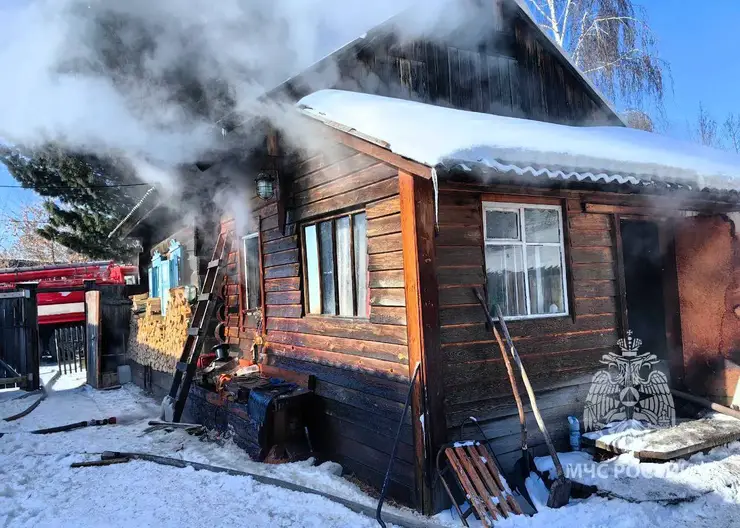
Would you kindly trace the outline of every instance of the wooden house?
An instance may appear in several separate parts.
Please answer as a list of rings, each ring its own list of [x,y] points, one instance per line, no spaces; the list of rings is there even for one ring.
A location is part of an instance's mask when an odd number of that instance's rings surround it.
[[[225,339],[247,359],[314,376],[321,413],[312,431],[316,450],[365,482],[380,487],[413,373],[418,363],[422,371],[402,433],[390,494],[427,512],[437,508],[431,465],[439,445],[457,438],[460,425],[471,415],[480,421],[505,469],[519,456],[517,413],[497,346],[472,289],[485,286],[489,301],[502,304],[512,335],[535,386],[544,416],[561,449],[567,446],[567,415],[581,415],[591,376],[622,334],[631,328],[662,361],[674,384],[719,397],[733,396],[740,331],[734,215],[738,208],[739,159],[624,128],[613,109],[515,1],[504,1],[498,11],[471,1],[470,21],[442,35],[401,38],[391,20],[277,88],[268,96],[296,103],[294,121],[306,143],[295,142],[296,131],[267,130],[263,146],[245,160],[216,162],[203,175],[240,174],[245,182],[275,183],[275,193],[266,200],[255,195],[243,201],[250,218],[238,221],[243,211],[226,210],[218,228],[233,237],[226,297]],[[323,85],[319,72],[333,63],[340,74]],[[542,440],[532,423],[530,447],[540,451]],[[203,229],[201,239],[213,239],[216,233]],[[211,257],[206,248],[199,256],[203,263]]]

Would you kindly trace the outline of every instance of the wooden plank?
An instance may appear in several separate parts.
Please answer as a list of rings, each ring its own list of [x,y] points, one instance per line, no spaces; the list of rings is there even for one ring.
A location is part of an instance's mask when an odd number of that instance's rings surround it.
[[[397,434],[400,416],[379,414],[368,410],[352,407],[330,399],[326,399],[322,402],[324,409],[324,413],[346,422],[374,431],[386,438],[394,439]],[[407,420],[401,427],[400,443],[413,447],[413,431]],[[409,463],[414,459],[410,458]],[[390,445],[391,441],[386,443]],[[413,449],[411,455],[413,458]]]
[[[270,342],[316,349],[339,354],[344,354],[404,364],[408,363],[407,346],[352,339],[331,337],[319,335],[272,331],[269,335]]]
[[[471,393],[458,392],[447,399],[447,419],[448,427],[458,428],[469,416],[475,416],[480,422],[488,438],[518,434],[519,430],[518,410],[513,400],[509,386],[509,392],[498,395],[480,391],[478,400],[470,399]],[[584,375],[568,378],[566,382],[545,388],[541,386],[536,389],[538,406],[546,422],[553,416],[561,416],[565,409],[566,416],[582,412],[590,385],[591,375]],[[524,407],[528,422],[531,418],[531,408],[525,398]],[[536,430],[537,426],[533,423],[530,431]],[[588,383],[578,383],[584,380]],[[493,420],[486,425],[487,420]],[[459,434],[459,428],[455,433]]]
[[[290,291],[288,292],[268,292],[266,295],[266,303],[268,306],[275,305],[293,305],[300,304],[302,299],[301,291]]]
[[[300,264],[288,264],[290,265],[277,266],[269,268],[265,268],[264,272],[264,276],[266,280],[273,279],[285,278],[298,277],[300,270]]]
[[[399,171],[399,181],[405,286],[405,303],[407,307],[407,319],[409,366],[409,377],[413,375],[418,364],[421,368],[420,379],[415,385],[412,392],[412,422],[414,429],[415,451],[415,471],[418,502],[417,506],[425,513],[433,514],[434,502],[432,495],[432,472],[431,456],[426,456],[428,445],[434,454],[446,440],[446,432],[444,416],[444,394],[439,347],[439,306],[435,267],[434,194],[431,183],[411,174]]]
[[[382,235],[396,233],[400,233],[401,229],[401,225],[400,214],[397,213],[375,219],[368,220],[367,227],[367,237],[370,238]]]
[[[379,236],[368,239],[368,254],[371,255],[403,250],[403,245],[401,233],[396,233],[387,235]]]
[[[391,434],[385,435],[380,434],[376,429],[364,427],[352,421],[345,420],[329,413],[325,413],[325,415],[322,419],[322,425],[327,425],[327,432],[332,436],[342,436],[372,448],[389,456],[392,448],[395,432]],[[414,455],[412,446],[403,442],[399,442],[396,455],[397,459],[405,463],[410,471]],[[412,470],[408,474],[413,475]]]
[[[294,167],[293,171],[297,179],[306,175],[323,169],[339,162],[347,158],[357,155],[356,151],[340,144],[337,144],[328,149],[323,149],[312,156],[308,156],[303,159]]]
[[[584,263],[607,262],[612,262],[613,260],[611,248],[601,247],[596,248],[573,248],[571,252],[571,258],[573,263]]]
[[[266,309],[267,317],[274,318],[299,318],[303,316],[303,305],[283,305],[279,306],[271,305],[267,305]]]
[[[595,297],[613,297],[616,293],[616,285],[614,280],[592,280],[588,281],[579,281],[574,284],[574,293],[576,298]]]
[[[278,228],[267,230],[262,230],[262,236],[263,242],[269,242],[277,240],[282,238],[286,236],[291,236],[297,234],[297,225],[293,223],[289,223],[284,226],[284,231]]]
[[[597,280],[614,280],[616,276],[613,263],[591,263],[589,264],[573,264],[571,268],[574,280],[578,281]]]
[[[483,285],[486,281],[486,277],[483,268],[479,266],[463,266],[458,267],[450,267],[438,268],[437,273],[438,284],[447,286],[452,285],[465,285],[474,286]]]
[[[535,356],[529,361],[549,361],[546,355],[564,352],[570,352],[615,346],[617,338],[616,328],[612,327],[603,329],[565,333],[557,335],[547,335],[531,337],[514,337],[513,339],[518,351],[522,357]],[[442,355],[448,363],[456,363],[460,362],[458,366],[468,362],[473,362],[481,360],[499,359],[500,357],[496,352],[497,342],[489,337],[490,340],[452,342],[442,343]],[[448,337],[443,329],[442,334],[444,339],[455,339],[459,337],[454,334]],[[454,367],[450,365],[448,371]]]
[[[273,266],[297,263],[300,261],[300,253],[298,248],[288,250],[265,255],[264,260],[264,267],[268,268]]]
[[[530,353],[530,358],[523,358],[528,374],[533,378],[544,376],[551,376],[560,371],[568,371],[572,369],[581,368],[585,365],[597,366],[605,353],[604,347],[575,352],[571,350],[555,353],[542,353],[538,356]],[[504,381],[506,377],[505,368],[501,359],[494,359],[487,361],[468,363],[449,363],[446,368],[445,383],[449,390],[455,387],[469,387],[472,380],[478,380],[482,383],[492,383],[499,380]]]
[[[328,366],[362,372],[371,375],[381,375],[390,377],[394,379],[401,379],[407,375],[408,368],[404,363],[384,361],[366,357],[335,353],[317,349],[283,344],[270,341],[267,346],[269,353],[306,361],[311,361]]]
[[[400,200],[397,195],[392,197],[369,204],[366,207],[366,212],[368,221],[388,215],[400,212]]]
[[[292,291],[300,291],[301,286],[300,281],[300,277],[289,277],[289,278],[265,280],[264,286],[265,284],[264,290],[267,292]]]
[[[402,325],[406,325],[407,321],[406,311],[405,307],[394,307],[375,306],[371,307],[370,320],[371,323],[381,324]]]
[[[394,177],[396,173],[394,169],[384,164],[378,163],[370,167],[353,173],[343,174],[339,177],[331,181],[326,181],[315,187],[293,195],[294,205],[296,208],[304,207],[322,200],[346,194],[360,187],[367,186]]]
[[[391,271],[371,271],[369,275],[370,276],[369,283],[370,288],[404,288],[404,275],[403,270],[393,270]]]
[[[297,235],[293,235],[279,239],[269,242],[263,243],[263,253],[266,255],[279,252],[298,248],[298,239]]]
[[[623,241],[621,231],[621,220],[619,215],[616,215],[611,218],[612,226],[611,234],[613,239],[615,256],[616,276],[617,280],[615,289],[616,297],[616,308],[619,315],[619,331],[624,336],[629,329],[626,279],[624,266]]]
[[[482,221],[480,203],[460,206],[442,206],[439,210],[439,222],[441,226],[470,225],[481,225]]]
[[[269,354],[266,362],[271,365],[303,373],[315,375],[316,385],[315,389],[317,394],[354,407],[385,416],[399,424],[401,416],[408,384],[386,376],[368,373],[343,367],[336,367],[313,361],[302,360],[294,357]],[[407,414],[405,423],[411,424],[410,419]]]
[[[406,297],[404,288],[385,288],[381,289],[370,289],[370,302],[371,306],[401,307],[406,306]]]
[[[483,248],[482,247],[437,247],[437,263],[439,267],[462,266],[484,266],[483,253]]]
[[[615,313],[617,310],[616,300],[612,297],[605,297],[603,298],[579,298],[575,299],[575,309],[576,317],[584,315],[594,314]]]
[[[507,325],[514,340],[523,342],[530,338],[540,339],[555,338],[562,336],[570,336],[576,338],[586,332],[616,328],[617,320],[615,314],[603,314],[592,316],[585,316],[575,319],[567,316],[554,318],[536,319],[521,321],[511,321]],[[473,322],[465,322],[450,324],[443,324],[441,328],[441,343],[459,343],[489,341],[493,340],[492,333],[486,322],[478,320]],[[452,308],[444,309],[445,316],[449,318],[451,312],[459,312],[476,316],[474,307],[467,308]],[[477,310],[482,311],[479,305]]]
[[[439,298],[440,306],[460,305],[469,304],[467,305],[474,304],[477,300],[469,284],[464,286],[458,286],[448,287],[440,286],[439,291]]]
[[[396,270],[403,270],[403,255],[401,251],[395,251],[393,252],[369,255],[368,260],[368,269],[371,273],[373,271]]]
[[[572,247],[609,247],[612,245],[612,241],[609,230],[587,231],[571,229],[569,232],[569,236]]]
[[[296,177],[292,184],[292,191],[297,194],[305,192],[307,190],[368,168],[379,163],[374,158],[355,152],[352,156],[328,165],[323,166],[317,170],[302,176]]]
[[[609,217],[604,215],[596,214],[582,214],[577,213],[568,215],[568,224],[571,230],[577,230],[609,231],[610,228]]]
[[[439,234],[436,240],[437,246],[473,246],[480,247],[482,243],[482,224],[465,226],[449,226],[441,225]]]
[[[306,221],[325,214],[336,212],[337,210],[359,206],[371,201],[377,200],[394,195],[398,192],[398,184],[396,178],[391,178],[369,185],[361,187],[340,195],[318,201],[306,206],[296,208],[294,214],[295,221]]]
[[[315,334],[388,343],[405,345],[407,341],[407,332],[405,328],[393,325],[374,324],[353,319],[346,319],[327,317],[312,317],[308,316],[299,320],[285,320],[273,318],[267,322],[268,335],[270,330]]]

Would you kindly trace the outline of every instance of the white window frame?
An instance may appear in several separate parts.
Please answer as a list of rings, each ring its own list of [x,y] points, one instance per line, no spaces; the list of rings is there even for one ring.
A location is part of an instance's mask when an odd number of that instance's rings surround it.
[[[528,315],[506,316],[504,320],[523,320],[566,317],[570,315],[569,298],[565,254],[565,241],[562,206],[558,205],[550,205],[517,203],[483,202],[483,223],[484,249],[488,246],[522,246],[525,292],[525,301]],[[532,314],[526,250],[528,246],[558,247],[560,249],[564,311],[559,313]],[[559,231],[559,242],[555,243],[527,242],[524,217],[526,209],[545,210],[554,210],[558,211]],[[487,211],[518,212],[518,228],[521,239],[487,239]],[[488,263],[484,262],[486,268],[486,282],[488,274]],[[484,251],[484,261],[488,252]]]
[[[247,256],[247,240],[258,238],[259,232],[255,232],[242,236],[242,247],[244,262],[244,285],[245,289],[244,302],[244,307],[245,311],[252,311],[260,309],[260,306],[249,306],[249,284],[248,280],[249,274],[249,264]],[[259,252],[258,250],[257,260],[259,260]]]

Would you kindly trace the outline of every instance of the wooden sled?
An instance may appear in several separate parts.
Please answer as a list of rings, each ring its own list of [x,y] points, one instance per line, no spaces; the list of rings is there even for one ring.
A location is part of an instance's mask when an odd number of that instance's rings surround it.
[[[486,527],[491,527],[498,519],[505,519],[512,515],[521,515],[522,511],[503,476],[494,462],[494,458],[486,447],[477,441],[454,442],[442,447],[437,456],[437,468],[438,476],[457,511],[464,526],[468,526],[467,519],[473,511]],[[458,483],[467,497],[470,507],[463,513],[444,477],[448,468],[455,474]],[[448,465],[442,469],[440,462],[443,454]]]

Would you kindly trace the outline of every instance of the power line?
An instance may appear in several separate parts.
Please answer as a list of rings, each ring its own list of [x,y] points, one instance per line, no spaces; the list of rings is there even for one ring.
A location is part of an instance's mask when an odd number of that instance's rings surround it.
[[[49,190],[82,190],[93,189],[116,188],[147,186],[152,186],[148,183],[133,183],[131,184],[98,185],[82,186],[45,186],[27,187],[20,185],[0,185],[0,188],[11,189],[17,189],[36,190],[40,189]]]

